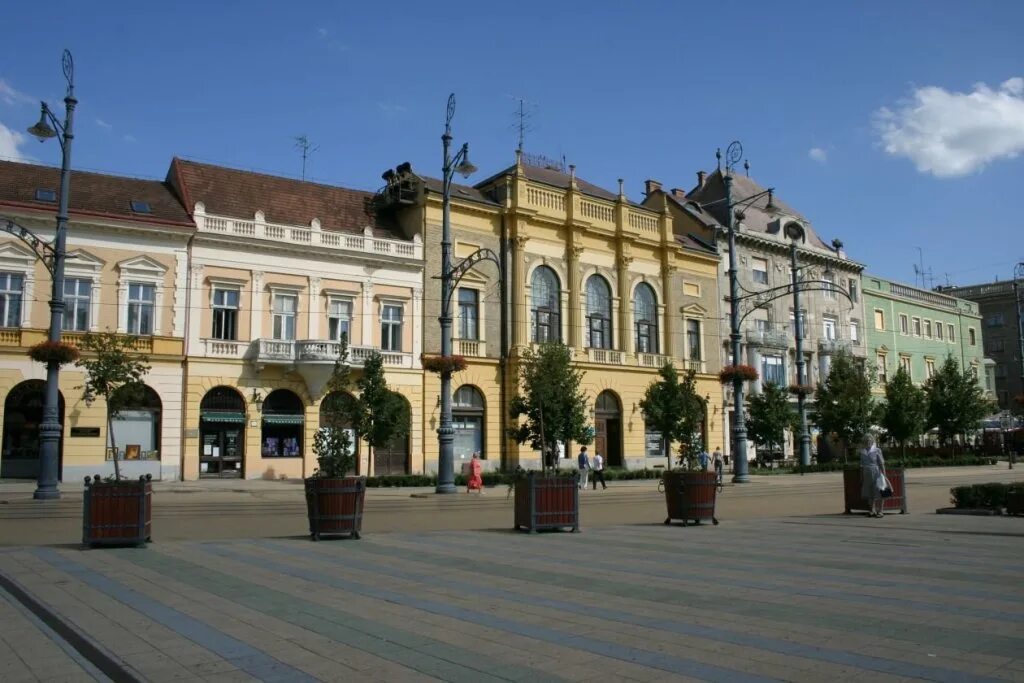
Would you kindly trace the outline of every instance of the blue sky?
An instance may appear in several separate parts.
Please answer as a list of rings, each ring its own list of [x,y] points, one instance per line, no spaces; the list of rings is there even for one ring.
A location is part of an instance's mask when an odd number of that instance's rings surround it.
[[[302,166],[292,138],[305,133],[316,146],[307,174],[315,180],[374,190],[384,169],[407,160],[422,173],[439,175],[440,142],[447,94],[457,93],[456,142],[468,141],[481,178],[513,162],[516,139],[514,111],[521,96],[531,114],[525,149],[575,163],[580,176],[611,189],[624,177],[628,194],[639,201],[646,177],[689,189],[699,168],[713,169],[715,148],[740,138],[751,162],[751,174],[808,217],[825,239],[842,238],[850,254],[878,274],[912,282],[920,248],[939,285],[1011,277],[1013,263],[1024,259],[1024,224],[1016,200],[1024,184],[1024,2],[699,3],[657,2],[356,3],[352,2],[54,2],[44,16],[31,17],[24,2],[7,7],[0,71],[0,155],[58,164],[58,147],[18,136],[35,118],[40,97],[58,106],[63,95],[60,53],[67,46],[75,54],[78,109],[73,165],[80,168],[162,179],[173,155],[297,177]]]

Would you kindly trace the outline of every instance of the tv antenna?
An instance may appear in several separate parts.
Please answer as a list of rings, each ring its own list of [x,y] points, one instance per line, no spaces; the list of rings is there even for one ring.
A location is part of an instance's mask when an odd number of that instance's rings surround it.
[[[302,180],[305,180],[307,161],[312,154],[319,150],[319,145],[313,145],[305,134],[293,138],[295,142],[295,148],[301,150],[302,156]]]
[[[921,247],[915,247],[919,253],[919,264],[914,264],[915,280],[915,286],[919,281],[922,289],[930,289],[934,284],[935,279],[931,267],[925,270],[923,263],[923,251]]]
[[[533,131],[532,119],[536,106],[521,97],[513,97],[518,103],[516,108],[513,113],[514,119],[514,123],[512,127],[517,133],[518,141],[517,149],[520,153],[524,151],[525,137],[527,132]]]

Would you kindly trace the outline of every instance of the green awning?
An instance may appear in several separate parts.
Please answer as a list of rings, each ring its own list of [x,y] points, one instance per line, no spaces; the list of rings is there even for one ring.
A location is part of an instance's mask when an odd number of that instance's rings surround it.
[[[244,423],[246,419],[245,413],[208,411],[201,411],[201,419],[209,422],[232,423]]]
[[[272,414],[263,416],[263,421],[265,424],[278,425],[302,425],[304,422],[304,415],[288,415]]]

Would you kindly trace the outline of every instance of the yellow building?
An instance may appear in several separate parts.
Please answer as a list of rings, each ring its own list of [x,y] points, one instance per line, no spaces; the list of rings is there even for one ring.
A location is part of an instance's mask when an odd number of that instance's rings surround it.
[[[114,422],[114,432],[127,476],[149,473],[157,478],[178,478],[180,471],[181,407],[183,348],[186,317],[187,248],[194,224],[166,183],[81,172],[72,173],[66,264],[64,338],[74,343],[88,332],[114,330],[139,336],[138,349],[149,356],[151,369],[144,380],[148,388],[144,401],[123,412]],[[40,427],[46,367],[26,357],[29,346],[46,339],[50,316],[48,304],[52,287],[50,273],[25,241],[0,232],[0,393],[3,410],[3,440],[0,452],[0,477],[37,477]],[[107,428],[102,401],[88,407],[82,399],[83,372],[73,365],[64,367],[60,375],[60,408],[63,427],[59,474],[64,481],[79,481],[87,475],[112,473],[107,451]],[[45,240],[53,239],[60,170],[36,165],[0,161],[0,213]]]
[[[478,450],[489,467],[540,467],[539,453],[506,439],[508,404],[515,393],[519,360],[525,348],[544,341],[565,341],[582,370],[597,438],[593,450],[604,456],[607,466],[634,468],[664,464],[659,435],[647,429],[638,404],[665,361],[697,372],[699,390],[709,406],[705,429],[709,449],[722,444],[722,419],[712,398],[719,394],[717,254],[715,248],[678,231],[667,201],[649,209],[627,200],[621,184],[615,194],[576,177],[574,167],[564,170],[526,164],[519,154],[514,165],[471,187],[453,186],[451,220],[455,262],[483,248],[497,253],[505,271],[504,302],[497,267],[484,261],[464,277],[454,295],[456,353],[467,357],[469,368],[453,376],[456,465]],[[441,181],[419,175],[405,164],[384,175],[389,183],[380,194],[380,210],[408,230],[422,232],[426,249],[423,347],[427,353],[439,353]],[[435,431],[440,418],[439,377],[425,376],[423,439],[427,469],[435,470],[438,449]],[[564,458],[572,457],[575,444],[562,444]]]

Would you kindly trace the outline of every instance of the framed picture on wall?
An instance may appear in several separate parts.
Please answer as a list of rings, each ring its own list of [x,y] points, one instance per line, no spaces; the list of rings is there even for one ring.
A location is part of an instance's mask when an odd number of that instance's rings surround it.
[[[141,450],[141,444],[128,444],[125,448],[125,460],[137,460],[140,458]]]

